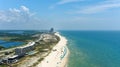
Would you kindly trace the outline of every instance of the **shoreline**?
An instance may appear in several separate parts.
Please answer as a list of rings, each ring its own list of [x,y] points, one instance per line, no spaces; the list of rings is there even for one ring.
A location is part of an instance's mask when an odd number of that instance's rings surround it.
[[[53,48],[53,49],[49,55],[45,57],[43,61],[40,62],[42,63],[40,63],[35,67],[67,67],[68,59],[70,53],[68,48],[67,45],[67,39],[59,34],[60,33],[55,33],[55,36],[56,34],[59,38],[60,36],[60,40]]]

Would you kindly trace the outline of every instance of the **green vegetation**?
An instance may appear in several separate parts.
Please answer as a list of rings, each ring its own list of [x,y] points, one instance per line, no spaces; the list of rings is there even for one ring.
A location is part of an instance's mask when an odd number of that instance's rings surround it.
[[[47,40],[48,39],[44,40],[45,39],[38,41],[40,42],[36,42],[35,47],[35,51],[34,49],[35,54],[31,55],[26,55],[18,60],[20,61],[11,65],[13,66],[11,67],[16,67],[21,64],[23,64],[28,61],[32,58],[33,58],[37,57],[37,59],[38,57],[37,62],[32,63],[34,64],[29,67],[34,67],[42,61],[45,57],[49,55],[49,54],[52,50],[53,47],[59,42],[60,38],[57,36],[52,34],[48,34],[52,37],[51,38]],[[40,33],[36,32],[37,33],[30,32],[33,34],[28,33],[18,34],[11,33],[13,34],[9,33],[1,33],[0,31],[0,40],[13,41],[19,41],[24,42],[24,44],[28,43],[30,41],[34,41],[38,39],[39,39],[39,37],[41,33],[39,32]],[[6,52],[5,55],[9,55],[9,53],[12,54],[10,52]],[[4,47],[0,46],[0,49],[4,49]],[[5,67],[7,66],[1,65],[0,66],[1,67]]]
[[[0,45],[0,50],[5,49],[5,47],[1,46]]]
[[[3,64],[1,65],[0,66],[1,67],[8,67],[8,66]]]
[[[29,40],[33,40],[37,38],[36,37],[32,37],[32,35],[37,34],[39,32],[29,31],[25,31],[24,33],[20,34],[15,33],[11,33],[4,31],[5,32],[0,32],[0,40],[11,41],[20,41],[25,42]]]
[[[58,40],[53,42],[52,40],[47,42],[45,42],[42,40],[36,43],[36,45],[35,50],[38,51],[34,56],[36,55],[36,56],[41,53],[43,53],[41,54],[48,53],[44,56],[40,55],[40,57],[42,58],[38,59],[38,61],[31,66],[29,67],[34,67],[39,64],[43,59],[44,61],[44,57],[48,56],[54,46],[59,42],[60,38],[58,36],[54,35],[51,35],[56,37],[54,38],[58,38],[56,39]]]

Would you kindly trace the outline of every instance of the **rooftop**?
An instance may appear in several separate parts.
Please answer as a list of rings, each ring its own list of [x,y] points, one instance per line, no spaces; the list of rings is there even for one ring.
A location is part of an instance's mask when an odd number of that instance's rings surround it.
[[[36,43],[34,42],[29,42],[27,45],[19,47],[19,48],[23,49],[22,48],[30,47],[28,46],[32,46]]]

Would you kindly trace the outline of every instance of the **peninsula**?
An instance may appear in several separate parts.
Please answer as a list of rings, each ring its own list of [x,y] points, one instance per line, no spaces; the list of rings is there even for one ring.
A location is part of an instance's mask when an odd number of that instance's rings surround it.
[[[55,33],[55,36],[56,34],[59,38],[60,36],[60,41],[55,45],[57,46],[54,46],[52,51],[51,52],[41,63],[36,66],[39,67],[67,67],[67,63],[69,55],[69,51],[67,47],[67,39],[59,34],[60,33]]]
[[[28,36],[31,36],[28,38],[35,38],[30,40],[26,39],[26,45],[17,46],[12,48],[4,49],[0,51],[0,67],[9,67],[7,66],[14,67],[51,67],[49,66],[54,67],[66,67],[67,65],[69,53],[69,51],[67,47],[67,39],[59,34],[58,32],[54,32],[54,29],[52,28],[51,27],[50,31],[39,32],[38,34],[38,32],[34,34]],[[23,35],[22,33],[21,37]],[[8,38],[11,39],[11,38],[12,37]],[[19,38],[17,37],[16,37],[17,39]],[[24,39],[21,40],[24,41]]]

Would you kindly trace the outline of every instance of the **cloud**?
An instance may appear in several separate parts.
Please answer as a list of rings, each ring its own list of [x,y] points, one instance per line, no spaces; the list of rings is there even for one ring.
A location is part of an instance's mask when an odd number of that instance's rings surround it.
[[[30,21],[31,20],[35,20],[34,13],[32,13],[28,10],[30,9],[24,6],[22,6],[18,9],[14,8],[9,8],[9,10],[5,11],[7,10],[1,10],[0,13],[0,22],[5,22],[3,23],[8,22],[25,22],[25,23]]]
[[[54,8],[59,5],[61,5],[71,3],[76,2],[83,1],[85,0],[60,0],[60,1],[50,6],[49,8],[53,9]]]
[[[118,4],[106,4],[100,5],[89,7],[85,9],[79,10],[81,11],[76,11],[76,13],[91,14],[96,13],[104,11],[108,9],[116,8],[120,7],[120,6],[119,2]]]
[[[81,0],[62,0],[56,3],[56,4],[60,5],[68,3],[77,2]]]
[[[82,8],[78,10],[72,12],[68,12],[70,13],[83,14],[92,14],[100,12],[105,11],[109,9],[115,8],[119,8],[120,6],[120,1],[118,0],[107,0],[102,2],[95,4],[97,5],[87,6],[88,7],[85,6]]]
[[[25,7],[26,6],[21,6],[21,10],[26,11],[24,12],[29,12],[29,8]]]
[[[117,3],[120,2],[120,0],[107,0],[103,2],[109,3],[107,2],[111,3],[109,2],[113,3]]]
[[[14,29],[18,30],[22,30],[26,29],[29,30],[27,29],[31,30],[34,30],[47,29],[47,28],[52,26],[52,22],[51,24],[50,21],[45,18],[46,19],[39,17],[41,16],[36,15],[35,13],[31,12],[31,10],[25,6],[21,6],[18,8],[10,8],[7,10],[0,10],[0,29],[4,29],[9,30],[7,29],[16,30]]]

